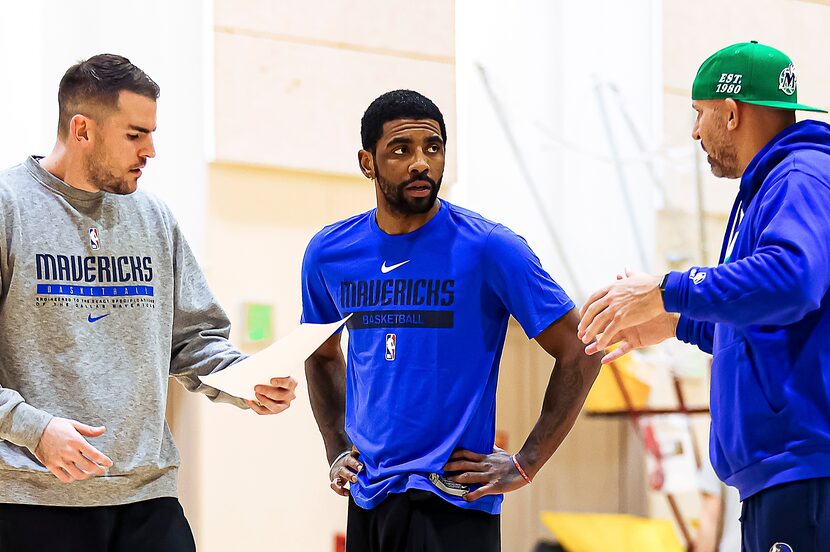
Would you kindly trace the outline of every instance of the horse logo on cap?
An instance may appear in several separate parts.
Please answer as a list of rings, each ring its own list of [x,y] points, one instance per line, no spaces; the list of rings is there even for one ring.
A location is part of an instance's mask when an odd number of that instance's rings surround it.
[[[779,76],[779,89],[789,96],[793,95],[796,90],[796,76],[794,66],[791,64],[782,70]]]

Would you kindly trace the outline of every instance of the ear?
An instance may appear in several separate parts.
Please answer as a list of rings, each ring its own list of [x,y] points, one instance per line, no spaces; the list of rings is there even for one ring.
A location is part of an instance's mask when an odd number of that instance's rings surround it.
[[[358,159],[360,168],[365,177],[369,179],[374,180],[376,175],[375,174],[373,158],[372,154],[366,150],[361,149],[358,153]]]
[[[740,107],[738,102],[731,98],[724,99],[724,112],[727,117],[726,128],[729,130],[733,131],[737,129],[741,121]]]
[[[94,121],[85,116],[80,114],[76,114],[70,119],[69,126],[69,141],[76,142],[89,142],[91,128],[94,124]]]

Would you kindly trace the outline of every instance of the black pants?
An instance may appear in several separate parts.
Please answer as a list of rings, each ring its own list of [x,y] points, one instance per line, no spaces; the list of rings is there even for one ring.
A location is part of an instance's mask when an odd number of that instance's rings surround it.
[[[0,504],[0,552],[196,552],[195,544],[191,530],[177,498],[159,498],[125,505],[92,507],[60,507],[8,504]]]
[[[500,516],[461,508],[448,503],[429,491],[411,490],[402,494],[392,494],[373,510],[365,510],[356,505],[351,498],[349,503],[346,552],[497,552],[501,550],[500,539]]]
[[[830,548],[830,478],[818,478],[789,483],[768,488],[750,497],[743,502],[741,519],[742,529],[742,551],[748,552],[827,552]]]

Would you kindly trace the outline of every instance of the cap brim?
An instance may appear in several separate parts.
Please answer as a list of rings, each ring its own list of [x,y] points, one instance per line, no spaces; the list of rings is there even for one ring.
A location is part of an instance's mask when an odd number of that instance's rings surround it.
[[[797,103],[778,101],[748,100],[741,99],[737,101],[740,101],[744,103],[769,107],[781,109],[794,110],[799,110],[815,112],[828,113],[828,111],[826,110]]]

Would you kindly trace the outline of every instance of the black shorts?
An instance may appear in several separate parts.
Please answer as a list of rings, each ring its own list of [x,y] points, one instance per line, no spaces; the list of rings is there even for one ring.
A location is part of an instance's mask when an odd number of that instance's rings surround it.
[[[830,478],[817,478],[783,484],[766,489],[748,498],[743,502],[741,519],[742,533],[742,551],[748,552],[827,552],[830,548]]]
[[[349,502],[346,550],[350,552],[495,552],[501,551],[500,536],[500,516],[454,506],[429,491],[411,490],[405,493],[389,495],[381,504],[371,510],[361,509],[350,497]]]
[[[27,552],[59,551],[66,552],[196,552],[195,544],[191,530],[177,498],[158,498],[124,505],[87,507],[62,507],[10,504],[0,504],[0,551]]]

